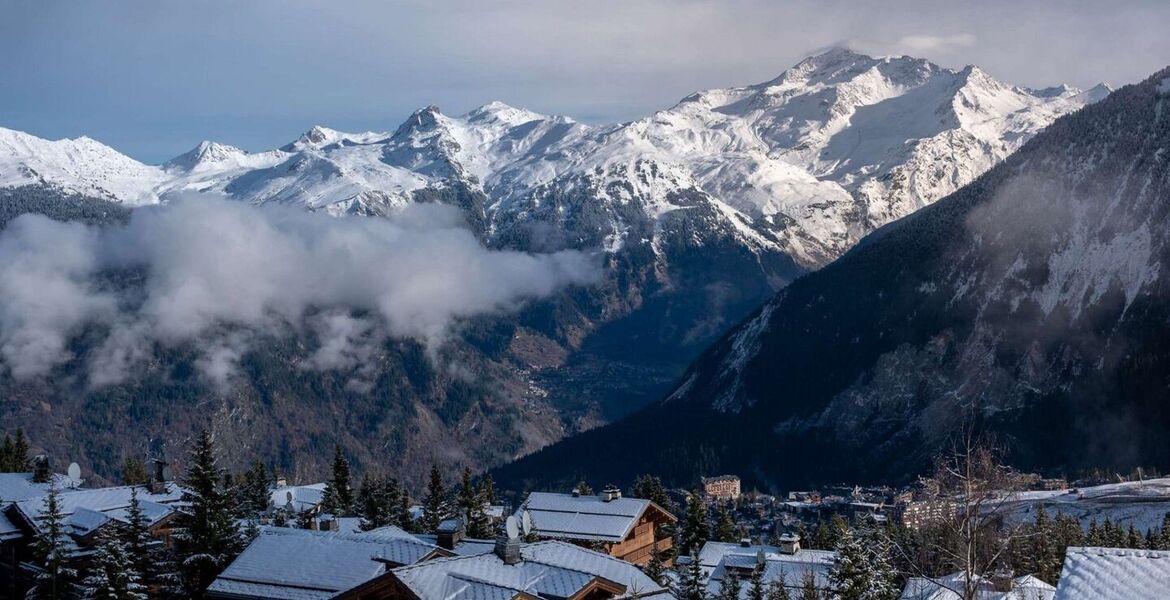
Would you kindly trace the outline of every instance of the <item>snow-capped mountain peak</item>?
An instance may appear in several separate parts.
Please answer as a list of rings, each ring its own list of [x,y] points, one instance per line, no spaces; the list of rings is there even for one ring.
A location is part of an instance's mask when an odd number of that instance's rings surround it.
[[[215,190],[251,202],[282,202],[335,212],[349,211],[358,199],[368,208],[411,201],[418,190],[459,187],[487,195],[486,231],[512,232],[539,213],[548,195],[587,193],[593,200],[563,207],[564,215],[540,217],[573,220],[573,214],[626,212],[626,204],[651,225],[701,201],[712,216],[692,242],[698,244],[714,231],[724,231],[758,251],[783,253],[805,267],[816,267],[840,255],[867,232],[945,196],[995,164],[1054,119],[1106,95],[1107,87],[1083,92],[1066,86],[1034,91],[1005,84],[974,66],[954,71],[911,56],[872,57],[844,48],[833,48],[799,62],[773,79],[756,85],[702,91],[648,117],[617,125],[590,127],[564,117],[545,115],[493,101],[459,116],[446,116],[434,105],[415,110],[394,132],[346,133],[317,125],[282,149],[253,154],[210,141],[158,168],[143,165],[99,144],[82,140],[17,142],[15,132],[0,137],[6,163],[0,176],[11,185],[38,179],[129,202],[154,201],[177,189]],[[591,233],[580,232],[576,240],[606,239],[602,246],[616,249],[630,242],[660,247],[658,241],[633,232],[629,217],[610,216]]]
[[[210,168],[229,161],[238,163],[247,156],[247,152],[233,146],[206,140],[190,151],[174,158],[164,164],[164,168],[171,169],[179,169],[187,171]]]

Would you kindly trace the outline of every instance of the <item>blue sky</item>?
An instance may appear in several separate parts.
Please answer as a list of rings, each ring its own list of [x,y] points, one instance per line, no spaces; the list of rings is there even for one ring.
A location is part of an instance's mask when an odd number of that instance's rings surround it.
[[[309,1],[305,0],[91,1],[0,0],[0,125],[52,138],[89,135],[146,162],[161,162],[209,138],[256,151],[282,145],[316,123],[344,130],[392,130],[415,108],[434,103],[453,115],[494,100],[596,123],[625,120],[662,108],[697,89],[748,84],[770,79],[807,54],[834,44],[875,54],[914,54],[952,67],[976,63],[1006,82],[1037,87],[1065,82],[1084,87],[1103,80],[1117,85],[1136,81],[1170,62],[1170,1],[1122,0],[1113,2],[893,0],[877,2],[822,1],[686,0]]]

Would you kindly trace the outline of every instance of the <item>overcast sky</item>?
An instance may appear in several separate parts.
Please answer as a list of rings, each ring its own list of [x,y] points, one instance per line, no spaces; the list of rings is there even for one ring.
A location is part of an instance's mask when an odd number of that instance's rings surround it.
[[[627,120],[670,105],[697,89],[755,83],[771,78],[810,53],[838,44],[874,54],[912,54],[952,67],[977,64],[1005,82],[1040,87],[1066,82],[1085,88],[1103,80],[1115,85],[1133,82],[1170,63],[1170,3],[1165,0],[1061,1],[833,0],[760,1],[756,0],[531,0],[309,1],[305,0],[60,2],[0,0],[0,125],[48,137],[90,135],[146,162],[161,162],[211,138],[255,151],[283,145],[316,123],[345,130],[392,130],[414,109],[431,103],[454,115],[493,100],[598,123]]]

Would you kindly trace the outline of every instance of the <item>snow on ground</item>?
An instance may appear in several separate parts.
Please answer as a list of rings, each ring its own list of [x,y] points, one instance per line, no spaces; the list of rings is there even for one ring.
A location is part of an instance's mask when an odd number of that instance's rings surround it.
[[[1037,506],[1043,505],[1050,516],[1069,515],[1078,518],[1085,528],[1094,517],[1100,524],[1106,517],[1126,528],[1131,523],[1143,533],[1148,529],[1161,526],[1164,515],[1170,511],[1170,478],[1147,480],[1143,482],[1128,482],[1057,491],[1033,491],[1017,493],[1007,507],[1009,518],[1018,522],[1034,520]]]

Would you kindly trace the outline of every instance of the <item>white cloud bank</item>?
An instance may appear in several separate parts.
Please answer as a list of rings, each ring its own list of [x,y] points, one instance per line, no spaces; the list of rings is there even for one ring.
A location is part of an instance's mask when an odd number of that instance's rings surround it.
[[[127,225],[101,228],[58,222],[36,215],[21,215],[0,234],[0,370],[20,379],[46,375],[54,366],[72,360],[68,341],[90,323],[101,326],[105,341],[87,357],[91,385],[119,382],[159,344],[170,346],[196,341],[203,354],[198,364],[205,375],[220,383],[227,379],[253,331],[278,331],[282,327],[311,332],[320,343],[305,365],[308,369],[353,368],[369,357],[371,347],[388,336],[418,338],[434,350],[461,318],[512,311],[528,300],[546,297],[567,286],[590,284],[600,277],[600,267],[582,253],[529,254],[486,249],[464,226],[460,211],[440,205],[412,205],[391,218],[333,218],[284,207],[262,208],[212,197],[194,197],[135,211]]]

